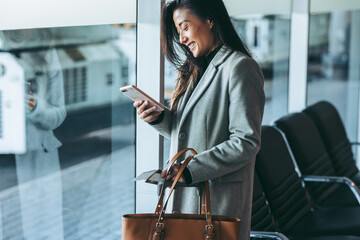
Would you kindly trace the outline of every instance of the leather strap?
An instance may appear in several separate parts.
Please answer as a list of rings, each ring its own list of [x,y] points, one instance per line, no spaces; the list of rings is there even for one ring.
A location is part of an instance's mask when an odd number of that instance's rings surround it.
[[[201,214],[205,215],[207,211],[206,206],[206,200],[204,192],[203,187],[198,189],[198,190],[201,191],[200,193],[202,197],[201,210]],[[163,201],[165,193],[164,187],[163,189],[162,187],[158,203],[155,212],[155,214],[159,214],[162,208]]]
[[[162,237],[164,233],[163,228],[164,230],[164,219],[163,215],[165,214],[166,208],[170,197],[179,179],[185,168],[194,156],[188,156],[184,162],[181,166],[174,180],[167,197],[164,205],[162,206],[162,202],[164,195],[165,184],[164,184],[161,192],[161,196],[158,203],[155,213],[159,214],[158,222],[156,224],[156,228],[153,234],[153,240],[158,239]],[[202,198],[202,214],[205,209],[206,220],[206,224],[204,238],[207,239],[215,239],[215,235],[213,229],[211,214],[210,197],[209,183],[207,181],[203,183]],[[192,148],[188,148],[181,151],[173,157],[167,171],[168,172],[170,168],[177,158],[186,151],[191,150],[195,156],[196,154],[195,150],[191,149]],[[161,205],[162,208],[160,209]]]
[[[164,230],[164,225],[163,220],[164,220],[163,216],[165,213],[168,202],[173,190],[174,190],[175,186],[179,179],[186,166],[190,161],[193,157],[194,156],[189,156],[184,162],[178,172],[174,180],[164,205],[160,211],[159,212],[159,216],[158,221],[157,221],[155,230],[153,233],[152,240],[157,240],[162,238],[164,234],[163,228]],[[165,185],[164,184],[162,191],[164,191],[165,187]],[[157,210],[160,205],[160,203],[158,203],[157,208]],[[158,210],[155,211],[158,212]]]
[[[167,206],[167,204],[169,199],[179,179],[185,168],[190,161],[194,156],[188,156],[187,158],[181,166],[174,180],[169,192],[166,200],[164,205],[162,209],[159,213],[160,213],[160,215],[159,220],[161,216],[165,211]],[[160,205],[159,203],[158,205]]]
[[[175,163],[175,159],[176,160],[184,153],[188,151],[191,151],[195,157],[196,154],[197,156],[197,152],[192,148],[186,148],[180,151],[174,156],[170,162],[169,166],[170,165],[171,166],[174,161]],[[169,170],[169,167],[168,168]]]
[[[166,180],[166,177],[168,174],[171,167],[180,156],[184,153],[190,150],[193,154],[194,156],[198,154],[196,152],[194,149],[190,148],[185,148],[177,153],[171,160],[167,169],[167,172],[165,178]],[[161,192],[159,200],[155,210],[155,214],[159,214],[163,206],[163,202],[165,191],[165,184],[164,184],[161,190]],[[185,166],[186,167],[187,163]]]
[[[204,214],[205,215],[207,211],[206,206],[206,195],[203,190],[201,193],[202,198],[201,209],[201,214]]]
[[[202,195],[205,200],[206,214],[206,223],[207,221],[206,228],[206,234],[205,232],[206,239],[215,239],[214,227],[212,224],[211,210],[210,197],[210,193],[209,182],[207,181],[205,182],[204,183],[204,190]]]

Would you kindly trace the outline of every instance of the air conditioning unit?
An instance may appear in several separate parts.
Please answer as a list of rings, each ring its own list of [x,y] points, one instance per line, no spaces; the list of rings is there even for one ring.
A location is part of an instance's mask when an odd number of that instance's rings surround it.
[[[26,142],[25,119],[25,104],[24,100],[25,84],[23,68],[20,66],[15,57],[8,53],[0,53],[0,154],[22,154],[26,152]]]

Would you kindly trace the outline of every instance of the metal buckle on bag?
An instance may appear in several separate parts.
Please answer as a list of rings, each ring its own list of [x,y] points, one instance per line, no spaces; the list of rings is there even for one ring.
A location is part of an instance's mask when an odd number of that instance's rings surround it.
[[[164,230],[164,224],[162,223],[156,223],[155,230],[153,232],[153,236],[152,240],[159,240],[163,239],[164,233],[163,228]]]
[[[164,228],[164,224],[162,223],[156,223],[156,229],[155,227],[156,232],[159,232],[158,229],[160,225],[162,231]]]
[[[205,228],[206,232],[207,231],[211,228],[213,228],[213,225],[206,225]]]
[[[205,228],[206,232],[203,235],[203,239],[206,240],[211,240],[215,239],[216,235],[215,237],[215,231],[212,229],[214,228],[213,225],[206,225]]]
[[[206,234],[210,235],[209,233],[210,231],[208,230],[213,230],[210,232],[214,232],[213,227],[213,225],[207,225],[205,226]],[[210,234],[212,235],[214,234]]]

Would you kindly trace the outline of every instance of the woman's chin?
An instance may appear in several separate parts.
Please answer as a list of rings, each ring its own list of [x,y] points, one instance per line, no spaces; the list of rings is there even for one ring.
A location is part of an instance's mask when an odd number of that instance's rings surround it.
[[[192,54],[194,58],[198,58],[199,56],[199,52],[195,46],[194,48],[189,51],[192,53]]]
[[[198,52],[194,51],[196,52],[192,52],[192,53],[194,57],[194,58],[198,58],[199,56]]]

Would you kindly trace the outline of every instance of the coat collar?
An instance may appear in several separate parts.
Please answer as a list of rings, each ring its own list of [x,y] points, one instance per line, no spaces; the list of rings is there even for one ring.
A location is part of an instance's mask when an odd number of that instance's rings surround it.
[[[224,45],[223,45],[219,51],[214,57],[212,61],[211,60],[210,65],[212,64],[215,68],[216,67],[222,64],[233,51],[228,47]]]
[[[181,110],[183,112],[181,118],[179,127],[184,121],[184,120],[192,109],[196,103],[201,97],[208,87],[212,81],[217,71],[217,67],[223,63],[233,51],[225,45],[221,47],[221,48],[212,60],[204,73],[196,87],[190,97],[189,94],[189,86],[185,93],[182,103]]]

